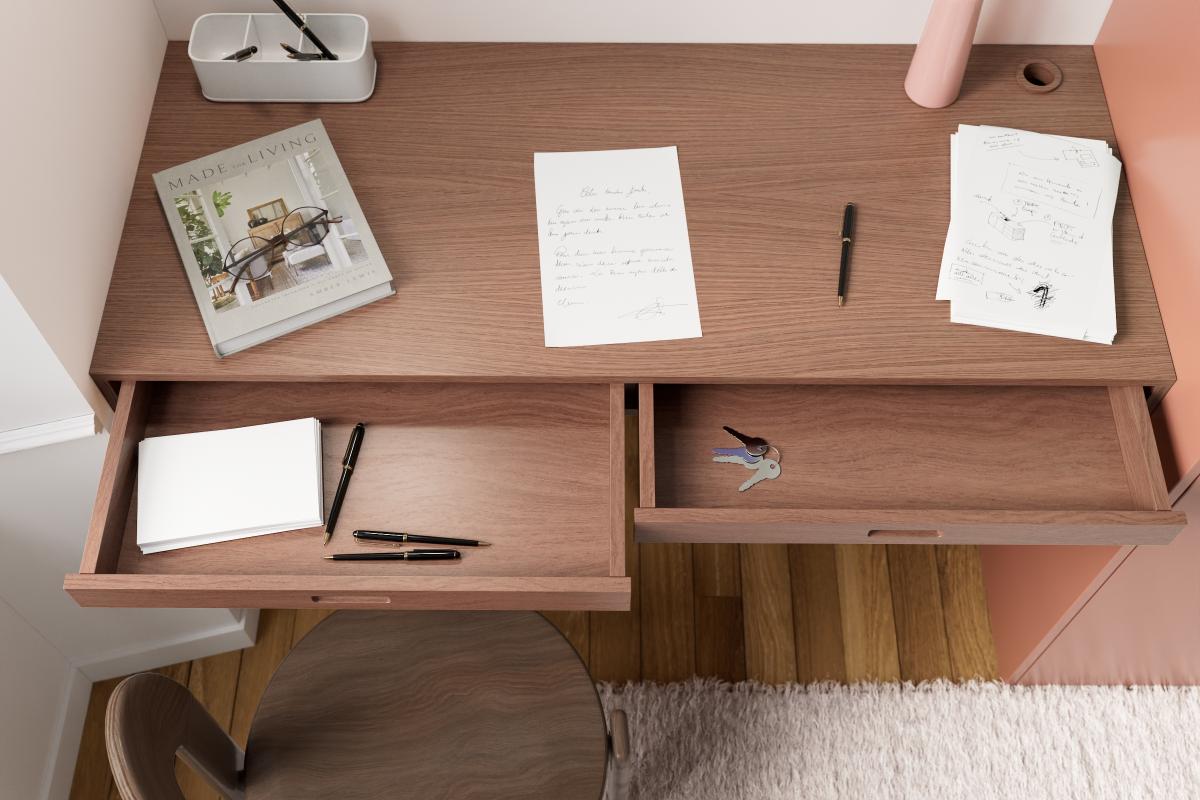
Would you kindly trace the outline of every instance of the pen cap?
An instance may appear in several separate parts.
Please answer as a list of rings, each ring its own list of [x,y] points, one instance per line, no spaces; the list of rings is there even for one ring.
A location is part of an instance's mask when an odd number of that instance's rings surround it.
[[[342,461],[343,465],[351,467],[355,465],[360,447],[365,431],[364,423],[359,422],[355,425],[348,443],[346,452]]]
[[[849,203],[845,206],[843,220],[842,236],[844,239],[852,237],[855,211],[855,207],[853,203]]]

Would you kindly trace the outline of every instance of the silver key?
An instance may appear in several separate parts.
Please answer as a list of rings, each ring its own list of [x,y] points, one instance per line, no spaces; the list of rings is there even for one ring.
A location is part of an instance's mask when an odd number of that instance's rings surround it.
[[[749,469],[754,469],[755,473],[742,484],[739,488],[738,492],[744,492],[763,480],[773,480],[779,477],[781,473],[781,467],[778,461],[768,458],[763,458],[760,462],[753,464],[743,464]]]

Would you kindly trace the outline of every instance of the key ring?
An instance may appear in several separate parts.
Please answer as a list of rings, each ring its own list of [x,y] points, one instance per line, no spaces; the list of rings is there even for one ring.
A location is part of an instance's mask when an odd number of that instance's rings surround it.
[[[776,455],[775,459],[776,463],[781,463],[782,459],[782,454],[780,450],[773,445],[768,445],[767,451],[763,457],[768,458],[773,450]]]

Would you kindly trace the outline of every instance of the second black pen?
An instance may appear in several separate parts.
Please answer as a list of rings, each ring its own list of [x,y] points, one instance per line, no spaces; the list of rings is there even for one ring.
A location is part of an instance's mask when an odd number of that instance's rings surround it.
[[[482,547],[491,546],[488,542],[469,539],[397,532],[362,530],[354,530],[353,537],[360,542],[377,542],[397,545],[409,543],[423,543],[470,547]]]

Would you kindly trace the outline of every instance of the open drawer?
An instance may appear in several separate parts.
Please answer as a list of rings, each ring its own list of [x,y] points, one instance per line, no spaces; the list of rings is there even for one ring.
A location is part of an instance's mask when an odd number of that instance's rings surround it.
[[[635,535],[640,542],[890,542],[1028,544],[1136,544],[1169,542],[1185,525],[1185,515],[1171,510],[1144,398],[1140,387],[720,385],[644,385],[639,386],[640,501],[635,513]],[[722,429],[723,425],[766,439],[783,451],[780,476],[738,492],[751,471],[737,464],[712,463],[710,448],[738,446]]]
[[[391,383],[126,382],[121,385],[112,433],[79,574],[67,575],[64,587],[82,606],[622,610],[630,608],[630,580],[625,576],[624,385],[526,385]],[[357,420],[367,422],[367,433],[333,541],[324,549],[319,527],[145,555],[136,546],[137,444],[143,437],[239,426],[310,416],[322,419],[325,507],[330,505],[350,429]],[[357,527],[482,538],[493,546],[467,549],[459,562],[335,562],[321,558],[326,553],[359,549],[349,534]],[[255,492],[253,475],[214,475],[209,486],[197,487],[218,503],[231,492]]]

